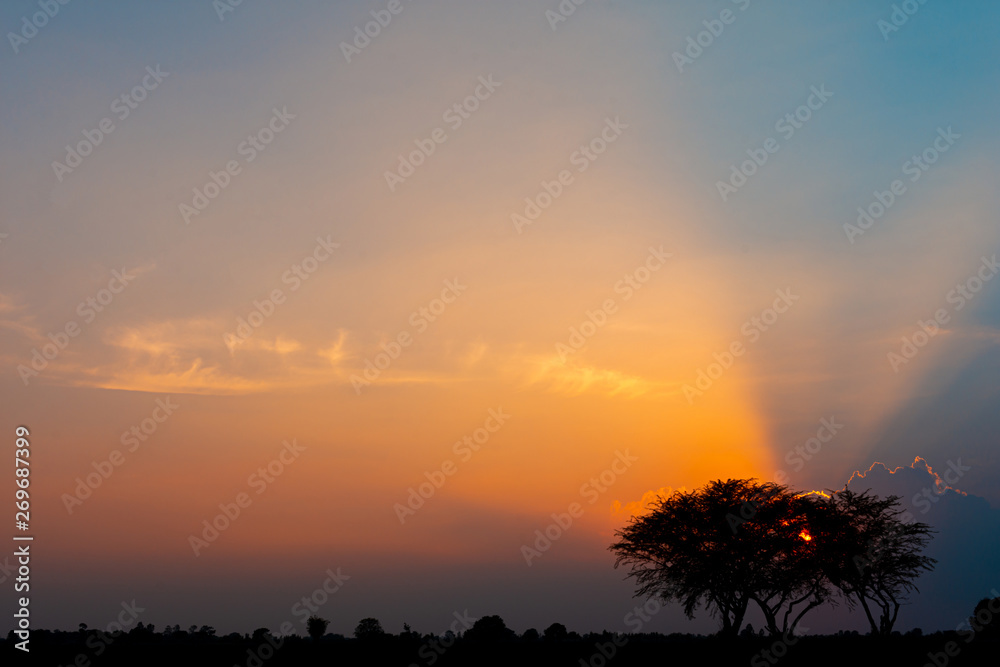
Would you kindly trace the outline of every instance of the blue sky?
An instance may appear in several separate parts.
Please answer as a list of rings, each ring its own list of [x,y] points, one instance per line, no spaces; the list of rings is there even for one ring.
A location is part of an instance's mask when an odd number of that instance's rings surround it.
[[[631,589],[611,567],[606,545],[626,517],[613,510],[661,489],[695,488],[716,477],[772,476],[831,414],[846,423],[842,434],[790,480],[798,488],[836,488],[877,460],[894,469],[922,456],[937,471],[959,456],[972,466],[959,488],[996,509],[1000,293],[992,280],[959,312],[946,296],[998,251],[996,3],[927,1],[886,39],[878,21],[892,19],[893,2],[585,2],[553,29],[546,15],[559,1],[401,0],[399,13],[348,63],[341,46],[389,2],[243,2],[221,18],[211,2],[67,3],[16,52],[7,36],[0,53],[0,311],[0,396],[12,410],[4,423],[28,423],[46,444],[39,460],[51,544],[80,550],[80,559],[49,555],[54,586],[69,603],[38,612],[43,625],[96,624],[125,597],[146,596],[156,622],[189,624],[187,597],[209,583],[217,594],[206,605],[224,629],[281,621],[285,591],[307,589],[328,566],[358,572],[332,616],[334,631],[347,632],[362,615],[429,632],[462,607],[502,615],[517,629],[559,621],[581,629],[615,629],[631,603]],[[284,438],[308,441],[313,463],[291,471],[205,558],[192,556],[185,538]],[[627,445],[641,458],[538,568],[526,568],[517,549],[551,515],[576,497],[578,486]],[[490,448],[464,467],[410,526],[397,525],[393,504],[499,403],[516,415]],[[62,496],[168,393],[186,406],[77,513],[66,512]],[[466,281],[470,287],[362,393],[352,381],[449,281]],[[23,367],[124,267],[136,278],[66,349],[26,382]],[[694,402],[684,392],[783,290],[802,297]],[[554,347],[610,297],[620,308],[568,361]],[[888,357],[942,307],[951,317],[910,362],[893,369]],[[245,342],[227,346],[224,338],[276,287],[288,297]],[[844,229],[898,178],[905,186],[886,213],[852,243]],[[280,277],[327,237],[341,246],[294,292]],[[395,190],[385,176],[439,127],[448,136]],[[673,254],[627,302],[613,287],[645,263],[650,246]],[[511,219],[568,168],[573,181],[523,230]],[[53,170],[106,117],[115,127],[69,174]],[[771,139],[778,148],[725,200],[718,186]],[[949,128],[958,137],[915,182],[902,170]],[[240,169],[199,214],[185,221],[183,210],[233,160]],[[483,76],[500,83],[458,127],[448,127],[446,111],[474,96]],[[167,74],[121,119],[112,105],[158,67]],[[581,171],[571,158],[615,121],[625,128]],[[0,29],[15,33],[39,3],[19,0],[0,6]],[[239,149],[277,114],[290,120],[251,160]],[[295,552],[290,571],[247,587],[247,576]],[[674,610],[658,619],[657,629],[710,630],[712,621],[688,623]],[[676,57],[706,29],[719,31],[680,72]],[[776,124],[812,100],[809,118],[788,137]],[[982,581],[968,579],[947,604],[975,604]],[[926,625],[945,621],[924,610],[913,617]],[[165,571],[184,584],[151,583]],[[137,527],[132,539],[115,532],[121,524]]]

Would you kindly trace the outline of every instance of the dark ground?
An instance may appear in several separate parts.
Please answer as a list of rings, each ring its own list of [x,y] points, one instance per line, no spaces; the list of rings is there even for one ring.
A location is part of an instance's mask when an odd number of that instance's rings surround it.
[[[761,667],[768,665],[824,667],[883,666],[939,667],[968,665],[1000,667],[1000,640],[984,637],[968,637],[951,632],[922,636],[896,636],[880,641],[862,636],[851,635],[798,638],[791,646],[775,646],[775,640],[751,639],[724,641],[716,638],[684,635],[619,635],[617,646],[611,634],[593,634],[577,639],[557,641],[516,639],[498,643],[459,640],[446,649],[433,648],[426,637],[392,638],[382,641],[362,641],[329,635],[317,644],[308,638],[284,638],[276,651],[265,640],[242,637],[173,638],[156,635],[141,637],[123,635],[106,643],[95,633],[33,631],[30,655],[15,649],[11,640],[0,642],[0,664],[89,667],[206,666],[276,667],[281,666],[377,666],[396,667],[507,666],[624,667],[634,665],[703,665],[707,667],[738,665]]]

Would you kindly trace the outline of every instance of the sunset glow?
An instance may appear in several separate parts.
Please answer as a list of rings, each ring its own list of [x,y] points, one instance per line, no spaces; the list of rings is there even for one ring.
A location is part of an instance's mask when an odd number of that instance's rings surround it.
[[[562,623],[572,630],[618,631],[639,599],[609,550],[614,535],[659,498],[724,480],[754,479],[804,495],[899,485],[906,511],[931,523],[953,521],[945,502],[979,503],[985,535],[1000,500],[1000,389],[1000,242],[995,70],[1000,3],[929,3],[886,37],[878,26],[893,3],[631,2],[438,0],[311,3],[215,2],[56,3],[59,13],[34,26],[38,0],[17,0],[0,8],[7,57],[1,61],[0,388],[6,433],[31,430],[31,506],[39,592],[31,622],[50,627],[106,626],[124,599],[148,606],[147,624],[215,624],[220,634],[278,627],[295,604],[340,568],[350,577],[321,609],[333,632],[349,635],[361,618],[378,617],[390,631],[444,632],[458,612],[502,615],[519,631]],[[810,556],[835,540],[818,519],[816,536],[789,512],[781,541]],[[714,632],[715,617],[690,618],[674,602],[648,626],[670,632]],[[938,612],[953,626],[969,611],[957,603]],[[943,579],[929,590],[957,596]]]

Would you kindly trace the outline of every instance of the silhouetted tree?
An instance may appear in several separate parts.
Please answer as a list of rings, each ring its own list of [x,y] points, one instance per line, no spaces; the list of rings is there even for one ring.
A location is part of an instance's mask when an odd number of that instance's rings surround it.
[[[379,620],[375,618],[370,617],[360,620],[354,631],[354,637],[361,640],[375,640],[383,638],[385,633]]]
[[[829,581],[822,566],[821,554],[828,546],[827,537],[818,533],[814,528],[816,507],[810,498],[782,488],[780,493],[772,494],[759,507],[753,518],[752,530],[754,534],[749,546],[759,549],[759,570],[751,596],[763,612],[767,632],[774,636],[792,634],[805,614],[817,606],[834,600]]]
[[[971,617],[969,619],[969,623],[976,636],[998,639],[1000,639],[1000,597],[990,599],[986,598],[982,599],[976,606]]]
[[[155,624],[145,624],[140,621],[127,633],[129,637],[138,640],[151,640],[155,634]]]
[[[818,534],[828,536],[820,553],[823,568],[828,578],[842,593],[850,606],[859,604],[864,610],[874,636],[889,636],[898,616],[898,611],[910,592],[919,590],[914,582],[922,572],[932,570],[937,560],[921,555],[933,532],[927,524],[903,521],[898,496],[883,498],[865,492],[859,493],[846,489],[813,498],[816,508],[813,518]],[[877,621],[873,609],[878,615]]]
[[[636,595],[681,602],[689,619],[696,609],[703,605],[722,619],[721,635],[735,637],[741,628],[750,600],[762,608],[769,631],[774,635],[792,631],[803,615],[829,597],[824,578],[811,554],[807,503],[782,485],[751,480],[726,480],[717,480],[694,492],[678,492],[650,503],[648,513],[632,518],[625,528],[615,533],[620,539],[609,548],[618,555],[614,566],[628,565],[637,585]]]
[[[530,643],[537,642],[540,638],[538,631],[534,628],[527,628],[521,636],[521,640],[525,642]]]
[[[562,623],[553,623],[544,630],[543,635],[544,640],[549,641],[564,641],[568,636],[568,630]]]
[[[404,623],[402,632],[399,637],[404,640],[415,641],[420,641],[420,634],[412,630],[408,623]]]
[[[477,642],[490,642],[494,643],[501,642],[510,641],[516,638],[516,633],[512,630],[508,628],[502,618],[497,615],[490,615],[477,619],[473,625],[464,635],[465,639]]]
[[[318,642],[324,635],[329,624],[328,620],[312,615],[307,619],[307,632],[313,640]]]

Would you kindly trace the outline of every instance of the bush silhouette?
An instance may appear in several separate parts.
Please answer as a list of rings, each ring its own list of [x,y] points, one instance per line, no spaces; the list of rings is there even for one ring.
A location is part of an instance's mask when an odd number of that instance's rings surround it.
[[[508,628],[500,616],[496,615],[482,617],[477,620],[464,636],[466,640],[474,642],[491,643],[497,643],[511,641],[516,638],[516,633],[512,630]]]
[[[568,637],[568,630],[562,623],[553,623],[544,630],[543,637],[545,641],[565,641]]]
[[[370,617],[360,620],[354,631],[354,637],[360,640],[378,640],[383,638],[385,633],[379,620],[375,618]]]
[[[319,641],[324,635],[329,624],[328,620],[312,615],[307,619],[307,632],[314,641]]]

